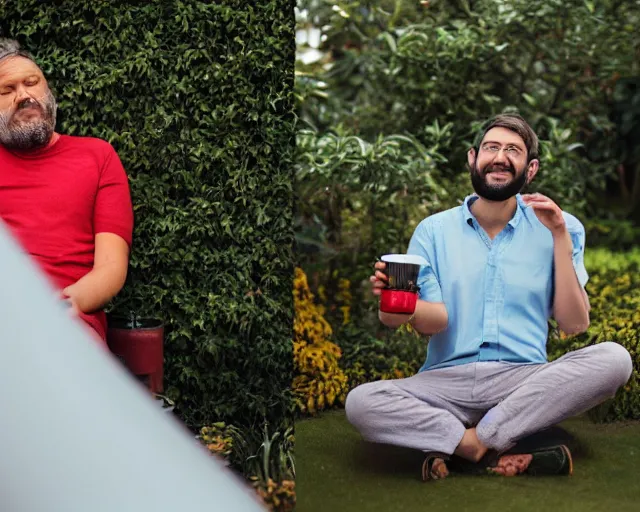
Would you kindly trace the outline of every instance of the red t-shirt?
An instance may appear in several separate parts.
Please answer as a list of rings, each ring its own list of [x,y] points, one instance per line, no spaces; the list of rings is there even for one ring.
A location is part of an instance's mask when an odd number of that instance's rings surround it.
[[[92,270],[94,261],[95,237],[97,233],[106,232],[119,235],[131,246],[133,225],[133,212],[127,176],[119,158],[113,147],[107,142],[96,138],[61,135],[53,145],[47,148],[27,153],[11,152],[0,145],[0,216],[26,252],[32,256],[49,278],[54,287],[61,290],[75,282]],[[81,314],[82,319],[92,327],[102,339],[106,340],[106,314],[102,311],[90,314]]]

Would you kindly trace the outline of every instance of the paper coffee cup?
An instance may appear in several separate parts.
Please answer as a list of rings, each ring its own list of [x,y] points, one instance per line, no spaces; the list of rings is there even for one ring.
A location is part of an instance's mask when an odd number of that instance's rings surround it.
[[[388,279],[388,283],[386,287],[382,289],[379,309],[384,312],[402,314],[413,314],[417,303],[419,288],[417,284],[420,267],[427,264],[426,260],[420,256],[403,254],[390,254],[382,256],[381,260],[386,263],[384,271]]]
[[[381,260],[387,265],[384,271],[388,278],[388,287],[398,289],[409,291],[413,289],[417,289],[417,283],[420,267],[428,263],[423,257],[417,255],[397,254],[389,254],[382,256]]]

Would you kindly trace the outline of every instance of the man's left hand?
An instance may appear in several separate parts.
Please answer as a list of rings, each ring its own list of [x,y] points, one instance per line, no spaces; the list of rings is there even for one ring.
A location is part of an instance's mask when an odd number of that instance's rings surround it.
[[[554,236],[562,235],[566,231],[566,226],[562,211],[554,201],[547,197],[539,193],[522,195],[522,198],[525,204],[533,209],[540,222],[551,231]]]

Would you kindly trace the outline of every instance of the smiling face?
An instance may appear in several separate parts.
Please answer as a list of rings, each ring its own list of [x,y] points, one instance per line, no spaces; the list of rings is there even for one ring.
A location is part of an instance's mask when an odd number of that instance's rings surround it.
[[[55,128],[57,104],[40,69],[33,61],[20,56],[6,57],[0,61],[0,144],[9,149],[24,150],[37,149],[46,146],[51,139]]]
[[[519,193],[525,185],[533,180],[538,168],[538,159],[529,160],[528,151],[523,139],[515,132],[503,127],[494,127],[487,132],[480,143],[478,152],[474,149],[469,150],[468,161],[470,167],[472,184],[476,193],[479,196],[491,201],[505,201]]]

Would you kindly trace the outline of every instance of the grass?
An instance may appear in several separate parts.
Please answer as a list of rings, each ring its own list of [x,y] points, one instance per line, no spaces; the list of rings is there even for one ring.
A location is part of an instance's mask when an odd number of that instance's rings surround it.
[[[639,510],[640,488],[640,422],[628,422],[604,425],[593,424],[585,417],[573,418],[560,425],[574,437],[574,474],[570,477],[537,477],[454,476],[441,481],[423,483],[420,478],[422,455],[418,452],[364,443],[345,418],[344,411],[331,411],[317,418],[300,420],[296,425],[296,470],[297,512],[321,512],[364,511],[371,512],[454,511],[458,512],[495,510],[581,512],[612,510],[618,512]]]

